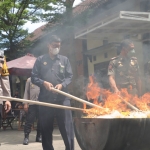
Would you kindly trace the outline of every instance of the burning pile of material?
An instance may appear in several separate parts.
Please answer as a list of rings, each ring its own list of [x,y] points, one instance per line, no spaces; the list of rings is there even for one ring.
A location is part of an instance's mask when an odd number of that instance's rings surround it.
[[[148,93],[144,94],[141,98],[136,97],[138,96],[133,96],[128,93],[126,89],[122,89],[120,92],[121,97],[120,97],[116,94],[104,89],[101,89],[96,81],[92,75],[91,77],[90,75],[89,80],[90,81],[87,87],[87,90],[86,95],[88,100],[92,100],[94,104],[96,104],[104,108],[102,109],[95,108],[87,109],[86,110],[86,105],[84,105],[85,113],[87,116],[85,117],[92,118],[92,117],[99,118],[145,118],[150,117],[150,104],[149,106],[150,100],[150,93]],[[138,108],[139,110],[140,111],[136,111],[127,105],[127,103],[129,103]],[[101,95],[103,99],[103,102],[99,102],[98,100],[100,96]]]

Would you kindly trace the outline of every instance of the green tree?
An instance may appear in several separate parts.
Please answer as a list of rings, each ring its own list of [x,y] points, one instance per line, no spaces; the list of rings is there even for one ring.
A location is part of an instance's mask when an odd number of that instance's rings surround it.
[[[38,22],[40,18],[39,19],[39,14],[42,14],[44,10],[48,10],[52,12],[56,12],[54,11],[58,8],[53,6],[56,6],[60,1],[58,0],[0,0],[0,49],[4,50],[8,50],[8,53],[11,58],[15,58],[17,54],[13,53],[17,50],[20,50],[22,53],[25,46],[30,44],[30,42],[26,40],[28,35],[28,30],[23,29],[24,24],[28,21],[34,22]],[[52,13],[50,14],[51,18],[54,18],[55,13]]]

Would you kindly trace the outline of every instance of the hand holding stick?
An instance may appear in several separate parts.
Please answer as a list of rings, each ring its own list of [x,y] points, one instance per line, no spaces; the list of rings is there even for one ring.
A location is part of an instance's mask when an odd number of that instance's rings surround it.
[[[70,98],[74,100],[78,101],[82,103],[84,103],[92,107],[100,108],[101,109],[106,109],[100,106],[89,102],[80,98],[76,97],[72,95],[59,90],[54,88],[52,88],[51,91],[55,92]]]

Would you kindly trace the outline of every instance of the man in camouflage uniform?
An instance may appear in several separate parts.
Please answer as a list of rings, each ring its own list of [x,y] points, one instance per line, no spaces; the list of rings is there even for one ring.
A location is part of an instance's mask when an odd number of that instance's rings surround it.
[[[146,64],[145,73],[145,83],[146,89],[145,90],[147,91],[144,91],[149,93],[150,91],[150,61]]]
[[[10,86],[9,79],[9,75],[6,63],[6,60],[4,56],[4,51],[0,51],[0,96],[4,96],[11,97]],[[6,101],[2,99],[0,99],[0,128],[1,126],[2,113],[3,107],[3,103],[4,105],[3,101],[5,101],[5,106],[4,106],[6,113],[10,111],[11,107],[11,103],[8,101]]]
[[[111,59],[110,63],[109,64],[108,70],[109,80],[111,87],[113,91],[114,92],[118,94],[120,93],[120,89],[125,88],[127,89],[129,93],[133,95],[137,95],[137,93],[140,97],[141,93],[141,83],[140,79],[138,62],[136,57],[133,57],[134,53],[135,53],[134,48],[134,44],[129,40],[126,40],[122,41],[120,48],[121,51],[119,56]]]

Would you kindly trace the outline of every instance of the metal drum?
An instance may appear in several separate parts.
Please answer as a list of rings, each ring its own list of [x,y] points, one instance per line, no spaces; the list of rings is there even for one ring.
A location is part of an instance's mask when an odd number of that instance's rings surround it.
[[[150,119],[148,118],[117,118],[113,119],[97,118],[75,118],[74,120],[75,132],[77,140],[82,150],[150,150]]]

